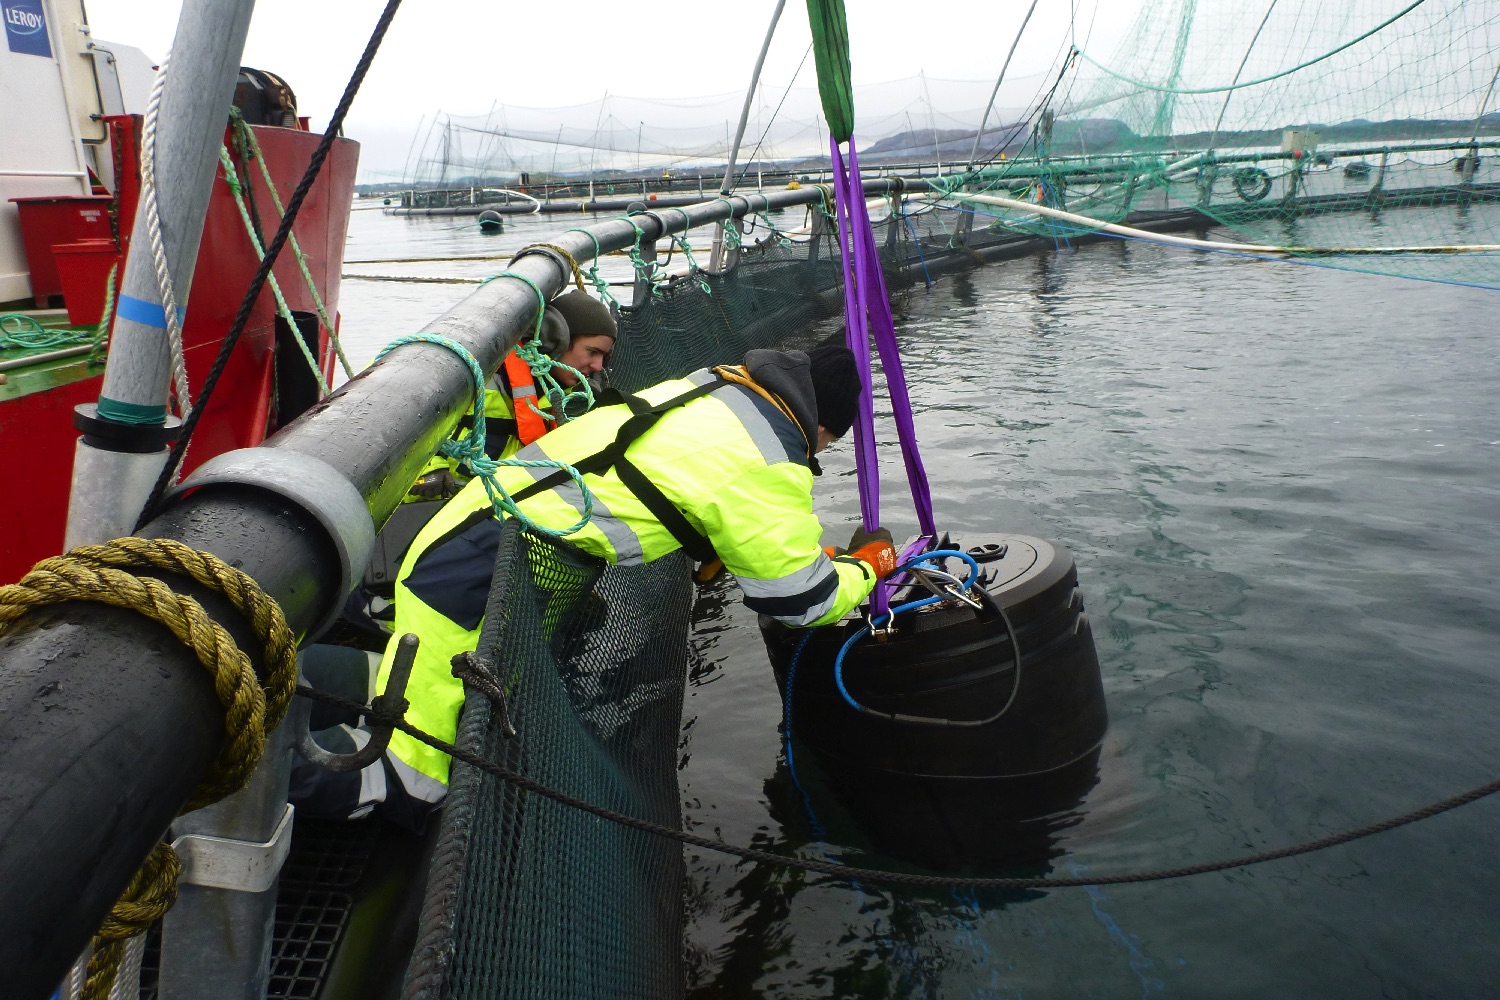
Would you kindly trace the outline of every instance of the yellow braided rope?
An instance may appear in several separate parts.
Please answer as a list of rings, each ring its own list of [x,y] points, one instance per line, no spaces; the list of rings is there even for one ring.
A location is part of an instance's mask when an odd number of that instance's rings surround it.
[[[225,745],[183,812],[201,808],[242,788],[263,755],[267,730],[281,721],[294,692],[297,671],[295,640],[279,607],[250,577],[212,555],[172,540],[131,538],[77,548],[64,555],[41,561],[19,583],[0,587],[0,637],[31,609],[68,601],[92,601],[132,610],[160,623],[189,648],[213,677],[216,692],[225,709]],[[83,999],[100,1000],[106,997],[116,977],[125,939],[140,933],[167,911],[175,897],[180,863],[169,846],[161,842],[150,855],[104,921],[94,942]],[[224,596],[245,618],[264,647],[269,695],[263,690],[248,657],[196,601],[150,576],[135,576],[130,569],[154,569],[182,576]]]
[[[115,982],[128,939],[145,932],[151,924],[163,917],[176,900],[181,864],[176,852],[167,844],[159,842],[103,921],[93,941],[80,1000],[106,1000]]]

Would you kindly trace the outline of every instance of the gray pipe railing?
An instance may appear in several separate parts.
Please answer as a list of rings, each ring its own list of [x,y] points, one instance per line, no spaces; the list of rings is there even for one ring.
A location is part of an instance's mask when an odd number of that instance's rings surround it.
[[[223,716],[207,672],[163,627],[132,613],[91,603],[70,603],[34,613],[0,641],[0,843],[0,967],[10,971],[12,996],[48,998],[150,849],[165,832],[220,748]],[[396,348],[263,445],[319,458],[345,477],[366,500],[375,525],[382,524],[473,399],[472,376],[460,358],[438,345],[415,343]],[[145,527],[142,536],[174,539],[210,552],[247,572],[281,605],[293,630],[302,635],[342,600],[338,551],[313,516],[267,489],[215,484],[186,496]],[[491,373],[536,319],[537,295],[523,281],[500,279],[489,282],[423,329],[458,341]],[[818,202],[824,193],[812,188],[739,196],[590,226],[603,254],[642,242],[711,224],[736,215]],[[171,586],[199,598],[261,669],[260,652],[240,617],[221,599],[173,576]],[[528,254],[511,265],[550,297],[564,288],[572,276],[546,255]],[[569,232],[553,240],[581,262],[595,257],[595,241],[583,232]],[[890,180],[866,181],[866,194],[886,193]]]

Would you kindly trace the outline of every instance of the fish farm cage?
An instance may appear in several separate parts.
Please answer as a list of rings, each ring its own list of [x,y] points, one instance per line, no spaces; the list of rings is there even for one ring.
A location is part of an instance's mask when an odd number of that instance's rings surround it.
[[[682,848],[675,842],[598,820],[455,762],[449,804],[428,834],[419,838],[375,823],[298,822],[278,906],[268,997],[296,1000],[343,996],[421,1000],[518,995],[675,997],[683,992]],[[507,720],[497,719],[487,698],[470,693],[459,730],[459,745],[580,798],[671,827],[680,825],[676,772],[691,592],[680,556],[633,568],[577,565],[556,546],[521,532],[510,523],[505,534],[480,653],[515,670]],[[993,218],[960,209],[965,193],[998,192],[1103,214],[1142,230],[1202,230],[1230,219],[1373,211],[1405,204],[1497,200],[1500,186],[1450,168],[1395,182],[1391,172],[1351,178],[1348,164],[1372,161],[1369,153],[1345,151],[1322,163],[1281,154],[1214,159],[1163,154],[1148,171],[1138,158],[1014,162],[967,174],[867,182],[884,271],[894,294],[903,296],[941,274],[1078,240],[1110,238],[1008,210]],[[688,222],[688,211],[665,208],[633,216],[636,283],[620,306],[620,345],[611,370],[611,383],[629,391],[758,349],[810,346],[815,325],[842,311],[840,258],[823,188],[744,196],[745,220],[729,236],[726,268],[665,276],[682,252],[666,233]],[[1240,180],[1251,167],[1271,174],[1272,189],[1257,197],[1264,180]],[[155,997],[153,963],[148,955],[141,996]],[[655,610],[650,624],[626,612],[649,602]]]

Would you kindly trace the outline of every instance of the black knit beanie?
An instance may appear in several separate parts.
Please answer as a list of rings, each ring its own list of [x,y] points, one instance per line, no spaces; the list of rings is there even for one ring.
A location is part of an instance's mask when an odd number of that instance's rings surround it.
[[[575,290],[552,299],[549,305],[560,313],[567,324],[570,339],[582,336],[606,336],[612,339],[617,338],[617,326],[608,306],[603,302],[581,291]]]
[[[811,363],[811,374],[816,402],[818,423],[836,437],[842,437],[850,429],[857,413],[857,403],[862,390],[862,384],[853,353],[846,346],[834,344],[820,344],[807,352]]]

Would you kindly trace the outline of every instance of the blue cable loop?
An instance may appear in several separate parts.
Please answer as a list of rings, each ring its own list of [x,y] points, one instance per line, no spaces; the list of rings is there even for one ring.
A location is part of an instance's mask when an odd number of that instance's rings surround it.
[[[801,796],[814,836],[821,842],[827,842],[827,834],[813,807],[810,796],[801,783],[797,772],[792,742],[793,738],[792,707],[794,684],[797,668],[803,653],[814,633],[814,629],[808,629],[796,646],[788,668],[783,701],[784,729],[784,751],[789,773],[795,787]]]
[[[891,608],[879,621],[872,620],[870,624],[863,626],[846,640],[836,657],[834,667],[834,677],[837,688],[846,703],[859,712],[871,712],[849,693],[843,679],[843,666],[846,655],[857,642],[871,631],[871,626],[892,618],[897,614],[939,603],[947,598],[932,595]],[[958,558],[966,562],[970,569],[970,574],[963,585],[965,591],[971,588],[979,578],[979,568],[975,559],[967,553],[957,550],[936,550],[918,556],[898,567],[896,572],[902,572],[920,564],[942,558]]]

